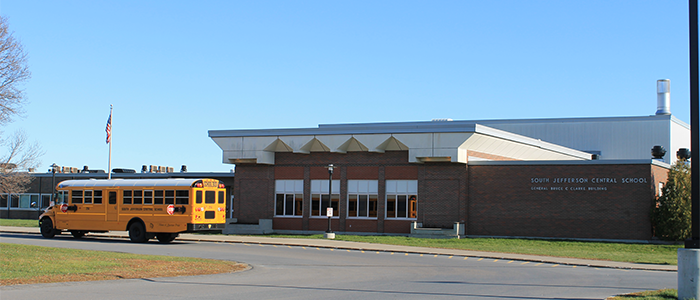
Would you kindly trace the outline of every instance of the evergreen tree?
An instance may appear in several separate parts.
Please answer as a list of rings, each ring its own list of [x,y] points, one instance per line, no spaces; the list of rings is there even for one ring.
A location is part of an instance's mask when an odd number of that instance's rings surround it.
[[[655,230],[655,236],[661,239],[679,241],[689,238],[691,234],[691,171],[690,164],[687,160],[679,159],[668,172],[668,178],[666,183],[662,189],[662,195],[660,196],[652,209],[651,220]]]

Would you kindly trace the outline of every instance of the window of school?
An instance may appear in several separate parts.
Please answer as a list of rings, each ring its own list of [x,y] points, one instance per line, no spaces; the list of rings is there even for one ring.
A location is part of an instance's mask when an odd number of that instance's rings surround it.
[[[389,218],[415,219],[417,215],[417,180],[386,180],[386,217]]]
[[[348,180],[348,218],[377,218],[378,180]]]
[[[40,207],[42,208],[49,207],[51,203],[51,195],[42,194],[41,197],[41,203]]]
[[[28,209],[35,208],[39,208],[40,202],[39,204],[40,194],[0,194],[0,207],[7,208],[9,203],[10,208],[24,208]]]
[[[303,180],[276,180],[275,185],[275,216],[302,216],[303,210]]]
[[[39,195],[37,194],[20,194],[20,208],[36,208],[38,204],[39,199]]]
[[[329,180],[311,180],[311,217],[326,217],[326,211],[329,206]],[[333,209],[333,216],[335,217],[339,216],[340,183],[340,180],[333,180],[331,190],[332,188],[330,203],[330,205]]]

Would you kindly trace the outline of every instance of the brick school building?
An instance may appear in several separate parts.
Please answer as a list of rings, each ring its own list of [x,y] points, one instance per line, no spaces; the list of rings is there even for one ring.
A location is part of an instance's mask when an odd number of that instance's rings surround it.
[[[689,148],[689,126],[670,115],[659,114],[645,117],[462,121],[443,120],[419,122],[321,125],[317,128],[209,131],[209,135],[222,149],[224,162],[235,164],[233,216],[226,228],[229,233],[318,233],[328,230],[328,208],[332,208],[331,227],[334,232],[360,234],[410,234],[421,236],[439,232],[449,236],[484,236],[648,240],[653,234],[649,213],[679,148]],[[670,155],[651,154],[652,150],[674,149]]]

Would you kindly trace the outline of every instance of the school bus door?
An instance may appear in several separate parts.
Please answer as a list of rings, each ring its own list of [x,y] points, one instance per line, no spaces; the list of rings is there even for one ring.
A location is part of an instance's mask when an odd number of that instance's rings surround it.
[[[108,195],[106,211],[106,221],[117,221],[118,210],[117,191],[108,191]]]

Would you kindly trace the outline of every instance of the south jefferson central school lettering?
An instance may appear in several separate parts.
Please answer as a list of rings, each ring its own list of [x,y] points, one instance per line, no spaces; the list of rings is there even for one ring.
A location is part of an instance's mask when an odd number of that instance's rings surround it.
[[[530,183],[569,183],[582,184],[591,183],[598,184],[605,183],[616,184],[620,183],[627,184],[644,184],[648,183],[648,179],[643,177],[637,178],[622,178],[600,177],[587,178],[581,177],[578,178],[574,177],[566,177],[554,178],[550,180],[549,178],[532,177]]]

